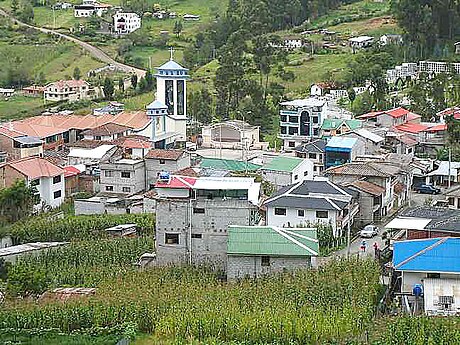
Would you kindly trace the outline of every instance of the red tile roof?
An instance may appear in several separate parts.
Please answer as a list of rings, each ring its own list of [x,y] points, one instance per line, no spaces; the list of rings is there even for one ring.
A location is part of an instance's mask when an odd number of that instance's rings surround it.
[[[49,86],[55,87],[59,89],[62,89],[66,87],[74,88],[79,87],[90,85],[85,81],[83,80],[58,80],[60,81],[53,82],[46,85],[46,88],[51,87]]]
[[[133,148],[138,149],[148,149],[152,147],[152,144],[148,141],[137,139],[128,138],[119,145],[124,148],[128,148],[133,149]]]
[[[23,136],[27,135],[24,133],[19,132],[14,130],[15,129],[10,129],[6,127],[2,126],[0,126],[0,134],[6,135],[6,136],[11,138],[15,138]]]
[[[399,131],[415,134],[417,134],[421,132],[426,130],[428,127],[428,126],[420,124],[412,123],[406,123],[396,126],[393,128]]]
[[[426,129],[425,131],[428,132],[435,132],[446,131],[447,129],[447,124],[439,124],[434,126],[433,126]]]
[[[411,112],[410,111],[407,115],[406,121],[408,122],[416,120],[421,119],[421,115],[416,114]]]
[[[64,174],[64,170],[45,159],[37,157],[30,157],[18,160],[9,162],[5,164],[11,167],[26,176],[30,179],[34,179],[42,177],[52,177]]]
[[[155,184],[156,189],[157,188],[163,188],[184,189],[191,189],[194,185],[197,179],[192,177],[171,176],[170,180],[167,182],[162,182],[160,181]]]
[[[400,107],[396,108],[390,110],[382,112],[386,114],[387,114],[394,118],[398,118],[403,116],[409,113],[409,109],[408,111],[407,109]]]
[[[382,187],[370,182],[362,180],[357,180],[359,181],[354,181],[350,186],[357,188],[357,189],[368,193],[375,196],[379,196],[385,193],[385,188]]]
[[[66,132],[67,129],[54,126],[45,126],[34,124],[30,124],[25,121],[15,121],[10,123],[13,129],[13,130],[24,133],[29,136],[33,136],[41,138],[41,139]]]
[[[65,178],[73,176],[76,176],[80,174],[81,172],[80,170],[73,166],[68,166],[64,167],[64,176]]]
[[[162,159],[169,160],[177,160],[183,155],[184,151],[182,150],[173,150],[157,149],[153,149],[149,151],[145,157],[146,158]]]
[[[100,126],[96,127],[95,128],[86,130],[82,132],[83,135],[98,136],[110,136],[114,134],[121,134],[127,132],[131,128],[126,126],[113,123],[107,123]]]
[[[189,167],[187,168],[185,168],[174,173],[174,175],[180,176],[195,177],[199,177],[199,175],[193,168]]]

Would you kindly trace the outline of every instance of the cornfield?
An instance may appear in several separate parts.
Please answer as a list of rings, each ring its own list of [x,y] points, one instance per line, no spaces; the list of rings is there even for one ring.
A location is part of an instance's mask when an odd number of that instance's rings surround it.
[[[125,223],[136,223],[140,229],[141,234],[153,234],[155,219],[152,214],[125,214],[123,215],[112,215],[70,216],[60,219],[59,218],[51,219],[45,216],[32,217],[23,221],[18,222],[8,227],[0,229],[0,237],[4,235],[9,235],[13,237],[16,243],[20,243],[44,241],[68,241],[77,239],[81,239],[85,240],[102,238],[106,236],[104,229],[117,225]]]
[[[363,333],[371,324],[379,288],[378,280],[379,270],[373,261],[352,261],[342,260],[332,262],[319,270],[306,270],[272,276],[253,281],[248,280],[232,283],[223,283],[213,273],[204,268],[179,267],[157,268],[140,272],[128,271],[114,279],[109,278],[100,283],[95,297],[82,301],[70,301],[64,304],[58,303],[8,305],[0,311],[0,325],[5,328],[19,329],[55,328],[65,333],[92,328],[111,327],[125,323],[134,323],[140,331],[154,334],[177,342],[213,339],[224,342],[293,344],[332,343],[343,343]]]
[[[95,287],[101,282],[108,279],[112,279],[120,275],[134,270],[134,265],[143,253],[154,251],[153,237],[140,237],[140,238],[91,241],[84,241],[74,242],[68,245],[40,252],[37,256],[33,254],[22,257],[12,267],[9,276],[15,276],[14,271],[34,271],[45,272],[49,287],[75,286],[91,287]]]

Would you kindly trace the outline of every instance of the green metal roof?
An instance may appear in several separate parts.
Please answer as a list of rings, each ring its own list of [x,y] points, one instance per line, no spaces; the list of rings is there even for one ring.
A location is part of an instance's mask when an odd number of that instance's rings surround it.
[[[282,171],[291,172],[304,160],[301,158],[291,157],[277,156],[270,161],[266,164],[263,167],[264,170],[269,170]]]
[[[248,162],[227,159],[209,158],[202,158],[200,167],[205,168],[210,168],[218,170],[239,171],[256,171],[262,167],[259,165]]]
[[[317,256],[319,251],[319,246],[316,229],[298,228],[285,228],[266,226],[229,226],[228,232],[227,249],[227,254],[256,255],[283,256]]]
[[[338,129],[344,123],[351,129],[349,130],[354,130],[358,128],[362,127],[362,123],[360,120],[354,119],[347,120],[339,119],[324,119],[323,123],[321,127],[322,130],[329,130]]]

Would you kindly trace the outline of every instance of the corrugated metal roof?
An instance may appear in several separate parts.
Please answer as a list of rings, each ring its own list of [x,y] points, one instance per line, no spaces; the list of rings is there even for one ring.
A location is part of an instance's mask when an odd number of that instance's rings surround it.
[[[246,170],[251,171],[255,171],[261,168],[261,165],[259,165],[247,162],[228,159],[210,158],[202,158],[201,162],[200,167],[204,168],[208,168],[220,170],[237,171],[244,171]]]
[[[283,256],[303,256],[305,257],[318,255],[319,250],[319,246],[316,229],[297,228],[292,229],[273,227],[259,227],[229,226],[228,234],[227,249],[227,254],[256,255]]]
[[[332,137],[328,142],[326,146],[326,150],[329,148],[345,148],[352,149],[355,144],[356,144],[358,140],[357,138],[343,137]]]
[[[403,271],[430,272],[443,272],[460,273],[460,238],[437,238],[433,239],[429,239],[394,242],[394,253],[393,264],[396,270]]]
[[[303,162],[303,159],[294,157],[289,157],[279,156],[274,158],[262,167],[262,169],[267,170],[282,171],[291,172],[299,165]]]

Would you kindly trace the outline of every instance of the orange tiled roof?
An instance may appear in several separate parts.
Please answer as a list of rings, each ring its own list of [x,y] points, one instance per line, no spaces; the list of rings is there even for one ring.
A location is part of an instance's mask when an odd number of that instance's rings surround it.
[[[61,80],[47,84],[46,88],[48,88],[50,86],[57,87],[55,88],[61,89],[67,87],[73,88],[85,86],[90,85],[84,80]]]
[[[176,150],[156,149],[152,149],[146,154],[145,158],[163,159],[170,160],[177,160],[183,155],[184,151],[182,150]]]
[[[409,133],[416,134],[420,132],[425,131],[428,127],[428,126],[420,124],[412,123],[406,123],[393,127],[397,130]]]
[[[18,171],[30,179],[35,179],[41,177],[52,177],[64,174],[64,170],[45,159],[37,157],[30,157],[6,163],[5,165],[8,165],[14,169]]]
[[[129,130],[130,128],[126,126],[117,124],[115,123],[110,123],[110,122],[91,129],[86,130],[82,132],[83,135],[102,136],[110,136],[110,135],[123,133]]]
[[[15,138],[23,136],[27,135],[24,133],[22,133],[11,128],[10,130],[9,128],[2,126],[0,126],[0,134],[6,135],[6,136],[11,138]]]
[[[30,124],[23,121],[16,121],[11,123],[13,130],[18,131],[24,133],[29,136],[33,136],[41,138],[45,138],[54,135],[63,133],[67,131],[67,129],[54,126],[46,126],[34,124]]]

